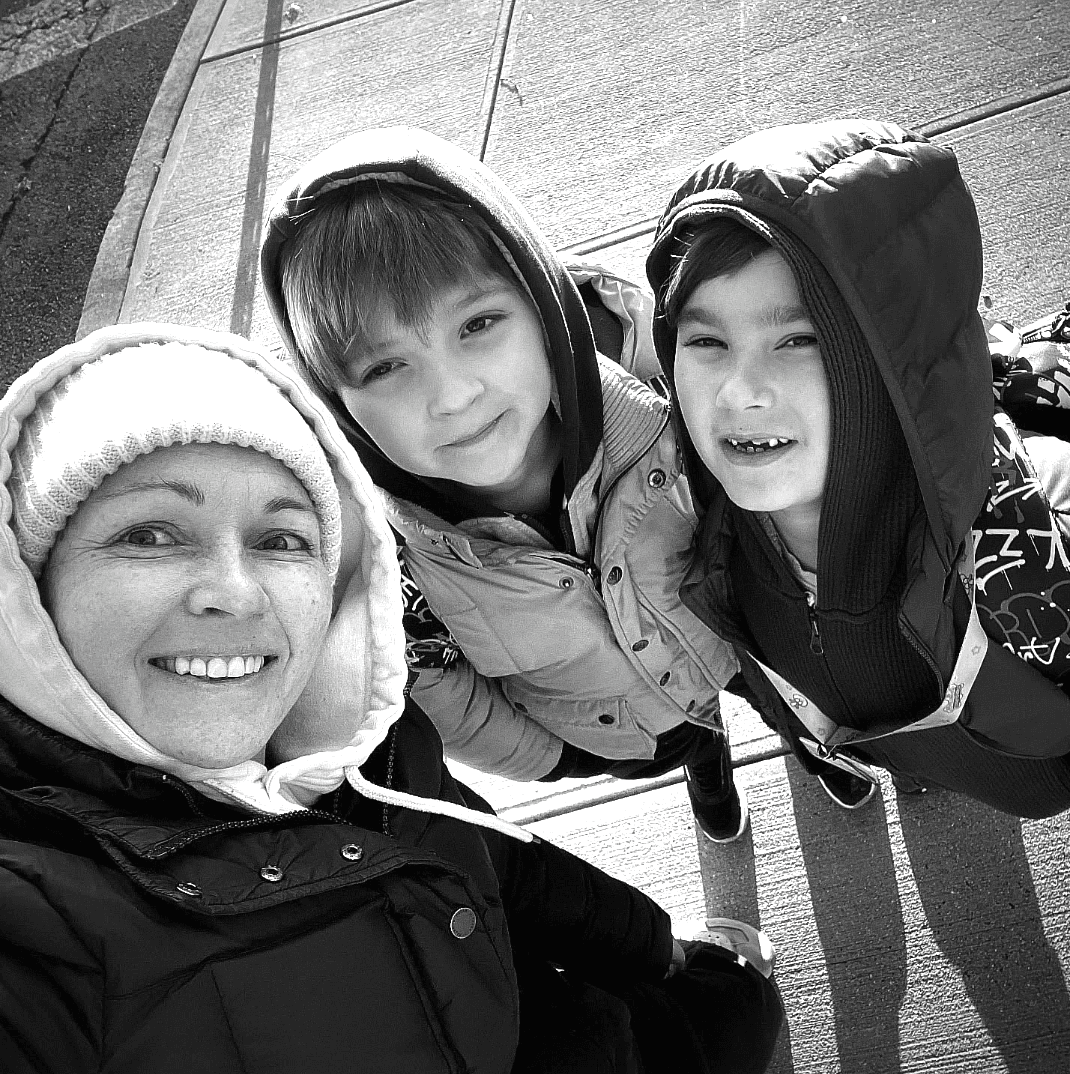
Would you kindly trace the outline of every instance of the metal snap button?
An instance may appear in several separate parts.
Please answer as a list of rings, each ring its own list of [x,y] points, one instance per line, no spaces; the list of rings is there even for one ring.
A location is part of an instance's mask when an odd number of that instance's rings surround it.
[[[474,932],[477,922],[476,914],[471,908],[461,907],[455,911],[450,920],[450,931],[457,939],[466,939]]]
[[[655,489],[659,489],[664,486],[666,480],[666,476],[663,470],[659,469],[654,469],[649,474],[647,478],[648,484]]]
[[[260,871],[260,875],[265,881],[272,882],[279,882],[283,877],[283,871],[277,865],[266,865]]]
[[[614,585],[620,582],[623,572],[619,566],[613,566],[608,573],[606,577],[608,584]]]
[[[519,712],[523,714],[527,714],[529,710],[528,710],[527,706],[520,702],[514,702],[514,708]]]
[[[665,686],[669,681],[672,673],[667,671],[660,677],[659,682],[660,686]]]
[[[636,652],[642,651],[644,649],[648,646],[649,642],[647,639],[642,639],[632,644],[632,650]]]
[[[177,885],[177,891],[190,897],[199,897],[203,894],[197,885],[189,882],[184,882]]]
[[[341,854],[346,860],[353,861],[359,861],[363,856],[363,849],[359,844],[351,843],[341,847]]]
[[[599,722],[605,725],[612,725],[615,721],[615,716],[608,714],[601,714],[598,718]]]
[[[561,578],[559,584],[562,589],[570,589],[575,585],[575,581],[572,577],[566,576]]]

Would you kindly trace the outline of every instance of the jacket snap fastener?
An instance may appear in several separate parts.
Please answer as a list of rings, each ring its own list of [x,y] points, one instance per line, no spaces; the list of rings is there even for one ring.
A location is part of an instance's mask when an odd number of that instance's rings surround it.
[[[341,847],[341,854],[346,860],[353,861],[359,861],[363,856],[363,849],[359,844],[351,843]]]
[[[561,578],[559,584],[562,589],[571,589],[575,584],[573,578],[566,576]]]
[[[666,480],[666,476],[663,470],[659,469],[654,469],[648,474],[647,481],[649,486],[655,489],[659,489],[664,486]]]
[[[283,871],[278,866],[272,865],[266,865],[260,871],[260,875],[265,881],[272,882],[280,881],[283,877]]]
[[[527,714],[528,710],[527,706],[520,702],[514,702],[514,707],[519,713]]]
[[[599,722],[605,725],[612,725],[615,721],[615,717],[609,714],[601,714],[598,718]]]
[[[608,584],[613,585],[617,584],[621,580],[623,572],[619,566],[613,566],[606,576]]]
[[[189,882],[184,882],[177,885],[177,891],[185,895],[192,897],[199,897],[203,894],[197,885]]]
[[[450,920],[450,931],[457,939],[466,939],[475,931],[477,920],[475,912],[471,908],[463,907],[455,911]]]
[[[659,684],[664,687],[669,681],[672,673],[668,671],[663,674],[659,680]]]
[[[641,639],[632,645],[632,650],[636,652],[641,651],[647,647],[650,642],[646,639]]]

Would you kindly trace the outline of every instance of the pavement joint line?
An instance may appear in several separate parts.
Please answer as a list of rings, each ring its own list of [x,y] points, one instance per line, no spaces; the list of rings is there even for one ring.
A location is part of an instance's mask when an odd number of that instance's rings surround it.
[[[252,40],[204,56],[202,61],[205,65],[311,34],[323,29],[356,21],[364,17],[417,2],[417,0],[381,0],[354,11],[345,12],[335,16],[327,17],[281,31],[272,37]]]
[[[491,56],[481,102],[478,123],[480,138],[478,160],[484,161],[490,138],[499,89],[502,84],[506,58],[516,4],[516,0],[500,0],[499,13],[492,45]]]
[[[1070,91],[1070,77],[1029,93],[1008,96],[962,112],[953,117],[919,124],[915,129],[927,137],[934,137],[955,131],[1055,97]],[[642,237],[655,231],[660,217],[656,216],[642,219],[626,226],[608,231],[560,248],[558,252],[567,256],[580,256],[601,251],[616,245]]]
[[[556,802],[552,799],[541,799],[504,808],[497,812],[500,817],[514,823],[523,825],[554,818],[685,782],[682,770],[677,769],[664,775],[644,780],[613,780],[608,784],[596,783],[595,787],[605,787],[588,795],[582,795],[583,788],[574,788],[559,793],[575,795],[575,800],[568,802]],[[790,754],[791,750],[784,742],[754,752],[740,764],[732,766],[736,772],[749,766]]]
[[[960,130],[964,127],[990,120],[1018,109],[1048,100],[1070,91],[1070,77],[1049,84],[1044,87],[1028,93],[1012,94],[973,108],[964,110],[954,116],[919,125],[918,131],[928,137],[944,134]]]
[[[79,340],[95,329],[120,322],[142,228],[172,140],[190,92],[203,55],[217,24],[226,0],[197,0],[150,111],[125,179],[123,194],[108,223],[93,269],[76,335]]]

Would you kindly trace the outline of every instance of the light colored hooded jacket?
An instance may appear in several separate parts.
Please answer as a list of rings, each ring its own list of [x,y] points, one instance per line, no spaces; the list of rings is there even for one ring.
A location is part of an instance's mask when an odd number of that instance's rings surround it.
[[[430,608],[447,626],[467,659],[443,669],[422,670],[411,695],[435,722],[451,756],[480,769],[523,781],[547,776],[560,758],[564,742],[610,759],[650,759],[659,735],[687,721],[720,727],[718,691],[738,669],[732,649],[704,627],[679,598],[696,523],[664,396],[644,382],[660,372],[650,338],[651,301],[644,290],[596,266],[565,266],[524,210],[492,172],[459,148],[426,132],[409,128],[387,128],[353,135],[308,163],[281,189],[269,214],[261,258],[266,298],[287,349],[297,351],[282,293],[281,276],[287,245],[318,195],[361,180],[427,187],[468,205],[484,217],[541,316],[563,429],[563,476],[568,518],[567,551],[555,548],[533,527],[507,514],[447,521],[450,509],[428,484],[394,466],[347,416],[338,397],[331,400],[386,500],[389,521],[403,538],[405,561]],[[622,354],[599,355],[581,291],[585,285],[623,331]]]
[[[531,835],[485,814],[446,802],[409,796],[368,784],[358,771],[403,712],[406,679],[399,576],[394,539],[386,523],[378,493],[329,412],[288,367],[240,338],[167,325],[142,324],[104,329],[40,362],[15,382],[0,403],[0,693],[31,718],[82,743],[134,763],[147,765],[182,779],[210,797],[277,814],[300,809],[348,779],[355,789],[374,800],[455,816],[529,840]],[[11,525],[12,505],[7,483],[21,422],[34,410],[37,400],[71,371],[107,353],[144,343],[173,341],[220,349],[258,369],[280,389],[315,431],[335,474],[342,504],[344,544],[335,597],[335,610],[319,661],[308,685],[272,739],[272,754],[286,759],[270,768],[254,759],[225,769],[204,769],[165,755],[140,736],[101,698],[74,665],[43,606],[36,581],[21,558]]]

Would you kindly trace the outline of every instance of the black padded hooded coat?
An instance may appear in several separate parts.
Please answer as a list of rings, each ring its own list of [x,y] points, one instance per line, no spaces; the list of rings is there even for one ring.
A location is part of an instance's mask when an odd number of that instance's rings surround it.
[[[700,461],[681,421],[678,430],[701,519],[698,562],[682,591],[686,603],[737,650],[742,668],[772,723],[808,764],[798,739],[803,726],[750,657],[757,656],[820,706],[839,726],[835,743],[861,758],[933,785],[960,791],[1013,814],[1044,817],[1070,807],[1070,772],[1062,755],[1070,748],[1070,700],[1052,681],[1002,646],[1007,640],[991,616],[981,618],[992,640],[958,723],[895,734],[942,705],[968,621],[970,599],[959,580],[968,542],[1000,523],[993,516],[993,401],[987,336],[977,311],[982,275],[981,238],[974,204],[952,151],[893,124],[848,120],[777,128],[748,137],[709,159],[676,191],[662,217],[647,266],[657,303],[653,333],[660,360],[672,378],[676,336],[664,316],[665,289],[685,231],[716,217],[729,217],[762,234],[794,269],[822,345],[832,408],[832,442],[819,534],[817,604],[811,616],[803,590],[751,514],[734,506]],[[1063,525],[1062,499],[1068,468],[1066,446],[1041,437],[1033,457],[1053,527]],[[810,650],[815,623],[823,638],[823,653]],[[1044,727],[1040,746],[1019,728]],[[875,414],[888,414],[884,434],[874,434]],[[908,479],[897,487],[888,474],[897,465]]]

